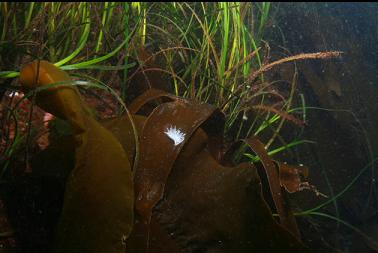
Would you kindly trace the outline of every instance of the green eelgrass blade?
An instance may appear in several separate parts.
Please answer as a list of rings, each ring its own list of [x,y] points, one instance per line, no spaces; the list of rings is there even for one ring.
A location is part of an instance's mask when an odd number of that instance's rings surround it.
[[[90,21],[89,14],[86,18],[86,22],[83,33],[79,41],[79,45],[76,50],[73,51],[70,55],[63,59],[59,61],[54,64],[55,66],[59,67],[63,65],[71,60],[77,56],[81,51],[84,47],[86,43],[90,33]],[[86,16],[86,13],[85,14]]]
[[[262,8],[259,27],[258,30],[258,34],[259,38],[261,38],[264,27],[266,23],[269,12],[270,7],[270,3],[268,2],[263,2],[262,4]]]
[[[34,8],[35,2],[30,2],[29,8],[26,15],[25,20],[25,29],[29,26],[32,15]]]
[[[20,135],[17,131],[15,136],[14,139],[14,140],[10,147],[6,149],[4,153],[5,161],[4,165],[1,170],[0,175],[0,180],[1,182],[7,170],[10,163],[10,160],[7,158],[10,158],[21,144],[22,144],[26,136],[24,135]]]
[[[288,149],[301,144],[307,143],[311,143],[313,144],[317,142],[306,140],[295,140],[286,145],[280,147],[272,150],[268,152],[268,155],[274,155]],[[243,154],[250,159],[250,162],[256,162],[260,161],[260,158],[257,156],[247,153]]]
[[[130,64],[114,66],[98,65],[90,65],[78,66],[70,65],[59,67],[63,70],[69,70],[86,69],[92,69],[108,71],[121,70],[129,69],[135,66],[137,64],[135,63],[130,63]]]
[[[135,66],[135,63],[131,63],[129,64],[116,66],[96,65],[85,65],[75,64],[71,65],[61,66],[60,69],[65,70],[70,70],[87,69],[91,69],[109,71],[120,70],[129,69]],[[0,74],[0,78],[6,79],[7,78],[14,78],[19,76],[21,72],[13,71],[1,71]]]
[[[129,33],[130,33],[129,26],[130,13],[131,13],[129,5],[129,3],[125,2],[127,3],[123,3],[124,19],[123,21],[124,25],[124,35],[126,38]],[[121,86],[121,98],[122,98],[124,102],[126,98],[126,82],[128,75],[128,68],[125,68],[123,71],[123,83]],[[127,65],[128,65],[128,56],[126,55],[124,60],[124,64]],[[129,46],[129,45],[128,41],[124,46],[126,50]]]
[[[15,78],[15,77],[19,76],[20,73],[16,71],[0,71],[0,78],[4,79],[11,78]]]
[[[95,50],[96,53],[98,53],[102,44],[103,34],[103,30],[105,27],[105,23],[107,19],[108,12],[108,8],[109,2],[105,2],[104,5],[104,9],[102,19],[101,25],[97,42]]]
[[[374,181],[376,180],[376,174],[374,161],[375,161],[373,152],[369,138],[367,137],[367,133],[363,125],[360,120],[359,120],[355,114],[355,113],[350,110],[340,109],[330,109],[318,107],[315,107],[307,106],[304,108],[309,109],[318,110],[322,111],[333,112],[341,112],[350,114],[358,124],[364,136],[364,138],[366,142],[367,147],[371,166],[371,180],[369,196],[367,198],[365,209],[365,211],[368,207],[372,197],[372,195],[375,190],[376,185],[375,185]],[[304,110],[303,109],[303,108],[293,108],[292,111]]]
[[[347,191],[349,190],[362,174],[368,170],[378,159],[378,158],[375,158],[362,169],[353,179],[343,190],[338,193],[328,200],[321,204],[313,208],[294,214],[297,215],[306,215],[315,212],[331,203],[335,200],[341,196]]]
[[[115,49],[111,52],[107,54],[100,57],[95,58],[90,60],[78,63],[66,66],[66,67],[75,68],[81,68],[86,67],[92,65],[94,65],[98,63],[106,60],[113,56],[124,47],[125,44],[128,43],[128,42],[132,35],[132,33],[130,33],[128,37]]]

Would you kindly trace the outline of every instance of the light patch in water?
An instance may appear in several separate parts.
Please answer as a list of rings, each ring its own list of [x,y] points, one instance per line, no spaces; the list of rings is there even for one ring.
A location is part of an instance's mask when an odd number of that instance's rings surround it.
[[[174,141],[174,146],[176,146],[183,142],[186,134],[179,129],[178,129],[174,126],[169,126],[164,133],[172,140]]]

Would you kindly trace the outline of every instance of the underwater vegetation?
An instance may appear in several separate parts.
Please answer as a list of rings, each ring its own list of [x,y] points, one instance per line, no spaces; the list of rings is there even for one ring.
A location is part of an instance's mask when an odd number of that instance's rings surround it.
[[[274,10],[269,3],[107,3],[1,3],[2,22],[1,45],[1,155],[3,215],[9,224],[1,225],[5,232],[0,234],[7,249],[23,252],[307,252],[314,252],[303,243],[296,217],[320,216],[335,219],[353,229],[374,245],[374,241],[346,222],[322,212],[321,208],[331,204],[353,185],[360,174],[343,190],[316,207],[303,211],[291,205],[289,194],[309,189],[317,196],[325,196],[306,180],[310,170],[305,166],[285,163],[273,156],[310,141],[296,138],[286,141],[280,131],[287,126],[294,133],[306,126],[306,106],[304,98],[296,94],[298,72],[294,73],[291,83],[283,83],[269,78],[269,72],[286,64],[310,59],[325,61],[343,55],[338,51],[304,53],[271,59],[269,45],[264,40],[264,34],[269,26],[269,15]]]
[[[46,61],[36,61],[21,69],[20,81],[26,91],[38,88],[34,102],[46,111],[67,121],[71,127],[71,135],[57,141],[57,143],[72,143],[68,150],[74,150],[74,167],[64,169],[70,171],[65,186],[64,200],[54,248],[56,252],[125,252],[140,252],[144,248],[149,252],[168,252],[160,238],[162,229],[154,228],[161,221],[170,233],[178,237],[178,246],[191,251],[217,249],[223,252],[261,250],[270,250],[274,252],[311,252],[298,241],[300,236],[294,217],[284,197],[283,186],[291,192],[301,190],[301,178],[305,173],[302,168],[272,162],[262,143],[254,137],[245,141],[259,157],[267,178],[273,202],[280,218],[281,227],[274,219],[262,196],[260,180],[255,166],[250,163],[243,163],[236,167],[224,167],[233,165],[231,158],[236,149],[234,144],[228,151],[223,151],[223,140],[224,114],[214,106],[190,102],[162,91],[150,89],[131,103],[126,118],[115,118],[105,121],[102,125],[93,117],[66,73]],[[158,106],[144,117],[136,114],[149,102],[163,97],[171,101]],[[36,161],[37,165],[45,163],[46,168],[53,167],[56,160],[50,161],[44,153],[52,154],[61,151],[48,147],[40,155],[47,161]],[[198,224],[200,230],[181,225],[188,223]],[[173,130],[179,139],[172,142],[173,137],[166,134]],[[169,189],[168,176],[173,185]],[[136,142],[139,146],[138,155],[135,147]],[[134,200],[136,214],[134,223]],[[33,172],[41,169],[32,167]],[[199,216],[203,217],[196,222]]]
[[[67,179],[61,218],[58,226],[56,252],[126,252],[141,252],[140,248],[127,247],[127,242],[133,226],[134,193],[135,189],[135,209],[140,222],[149,252],[155,252],[155,246],[150,249],[148,237],[154,238],[160,245],[159,234],[151,234],[151,219],[162,220],[171,232],[178,235],[191,250],[209,250],[214,247],[225,252],[259,250],[264,249],[255,240],[261,242],[273,240],[271,250],[278,250],[303,252],[306,248],[294,238],[299,236],[295,221],[284,201],[275,165],[269,158],[262,144],[256,138],[246,141],[261,158],[264,166],[281,223],[289,232],[280,227],[273,219],[267,206],[262,198],[260,184],[256,168],[251,164],[243,164],[233,168],[224,167],[219,163],[230,164],[222,154],[222,134],[224,123],[224,115],[215,107],[205,104],[193,103],[157,90],[149,90],[128,107],[133,118],[127,119],[117,118],[113,119],[111,124],[105,123],[109,130],[92,118],[74,87],[63,84],[58,87],[48,88],[37,93],[36,102],[41,108],[70,122],[74,140],[75,164]],[[52,83],[69,82],[69,77],[50,63],[43,61],[37,61],[21,69],[20,81],[25,88],[49,87]],[[161,104],[145,117],[135,115],[144,104],[161,97],[166,97],[174,101]],[[137,162],[127,157],[134,157],[135,148],[130,149],[130,143],[122,148],[121,142],[135,141],[132,125],[143,127],[137,130],[140,148]],[[163,132],[173,125],[185,134],[182,141],[176,144]],[[202,222],[208,223],[214,231],[203,228],[199,231],[188,232],[192,229],[181,225],[202,215],[203,221],[195,222],[196,226],[203,226]],[[119,141],[110,131],[114,128],[130,135]],[[285,176],[299,178],[299,169],[290,168],[286,170]],[[245,212],[248,206],[240,206],[253,196],[251,212]],[[174,182],[173,189],[166,187],[171,170],[177,170],[169,179]],[[152,211],[159,202],[158,215]],[[249,187],[253,189],[249,195],[243,196]],[[144,123],[131,123],[134,118]],[[254,222],[259,220],[263,223],[259,226]],[[164,194],[168,196],[160,203]],[[156,247],[164,249],[164,244]],[[235,203],[232,198],[240,199]],[[141,239],[139,234],[134,240]],[[177,226],[182,228],[173,228],[169,226]],[[48,148],[42,152],[50,152]],[[203,239],[203,233],[208,234]],[[204,217],[206,213],[211,217]],[[234,227],[235,231],[229,230]]]

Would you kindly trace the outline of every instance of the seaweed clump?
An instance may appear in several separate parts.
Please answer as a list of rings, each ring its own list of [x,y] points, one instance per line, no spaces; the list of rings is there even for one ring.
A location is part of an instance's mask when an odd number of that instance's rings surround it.
[[[32,169],[36,171],[45,171],[69,155],[73,156],[74,165],[66,167],[64,198],[53,247],[56,252],[194,252],[200,251],[215,252],[246,252],[266,250],[270,252],[311,252],[300,240],[300,234],[293,215],[285,198],[286,189],[293,191],[300,190],[301,178],[306,172],[300,168],[274,162],[267,154],[262,143],[255,136],[226,148],[223,141],[224,115],[219,109],[211,105],[187,100],[157,89],[150,89],[139,97],[128,107],[126,116],[100,121],[96,120],[81,98],[79,93],[66,73],[46,61],[35,61],[22,69],[20,79],[24,89],[36,91],[35,101],[43,109],[68,122],[72,129],[71,134],[50,145],[34,159],[34,164],[45,166]],[[246,144],[262,159],[256,166],[251,163],[232,164],[233,154],[242,143]],[[267,184],[273,204],[273,209],[279,214],[279,222],[273,218],[271,210],[262,194],[262,185],[258,171],[267,179]],[[55,160],[48,159],[63,152],[68,155]],[[174,140],[174,135],[179,135],[179,140]],[[161,101],[154,107],[153,101]],[[67,144],[60,147],[59,142]]]

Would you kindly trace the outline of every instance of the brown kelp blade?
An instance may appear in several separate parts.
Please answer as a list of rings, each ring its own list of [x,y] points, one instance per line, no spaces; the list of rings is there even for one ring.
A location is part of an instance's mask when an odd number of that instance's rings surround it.
[[[202,149],[198,148],[202,143],[201,139],[207,139],[196,135],[202,135],[201,131],[196,131],[189,142],[185,146],[177,159],[167,182],[164,197],[154,209],[153,216],[157,217],[161,224],[183,249],[184,252],[293,252],[311,252],[290,233],[276,222],[262,196],[260,179],[253,164],[245,163],[230,167],[224,167],[216,161],[204,145]],[[199,144],[192,145],[193,140]],[[151,247],[150,253],[154,252]]]
[[[277,168],[279,176],[279,181],[281,186],[284,187],[287,192],[292,193],[297,192],[303,190],[303,183],[307,183],[302,180],[307,179],[309,172],[308,167],[301,165],[300,166],[290,165],[284,162],[284,163],[277,161],[273,161]],[[233,161],[232,161],[236,151],[240,149],[242,144],[246,145],[245,141],[237,141],[232,144],[223,155],[221,160],[221,164],[228,166],[234,166]]]
[[[273,201],[280,219],[280,224],[293,234],[296,238],[300,239],[300,233],[298,228],[294,217],[287,202],[284,198],[284,192],[281,187],[281,183],[278,171],[275,164],[271,158],[270,158],[265,149],[264,144],[255,137],[251,137],[247,139],[235,142],[223,156],[221,160],[222,164],[228,165],[232,165],[232,157],[235,151],[239,149],[242,144],[247,144],[260,159],[265,171],[266,177],[267,177],[270,191]]]
[[[254,152],[258,155],[264,167],[272,197],[279,216],[281,225],[293,234],[296,238],[300,239],[300,233],[295,220],[294,216],[290,210],[288,203],[284,199],[284,192],[281,187],[278,171],[277,171],[274,163],[267,153],[264,144],[255,137],[251,137],[246,140],[245,141]]]
[[[129,161],[126,153],[116,138],[93,118],[89,114],[76,89],[68,84],[72,81],[67,74],[57,68],[52,64],[45,61],[35,61],[22,69],[20,78],[23,86],[29,88],[48,87],[37,94],[37,103],[45,110],[69,121],[73,126],[76,141],[75,156],[75,168],[70,174],[67,182],[61,218],[57,231],[57,242],[55,248],[56,252],[105,252],[124,253],[126,248],[125,241],[131,231],[133,223],[133,211],[134,197],[132,175]],[[49,85],[63,82],[66,86],[57,86],[49,89]]]
[[[163,195],[166,182],[174,163],[184,144],[188,141],[195,130],[200,127],[203,123],[214,115],[221,112],[211,105],[191,103],[180,99],[173,102],[162,104],[156,108],[147,119],[141,134],[140,143],[140,159],[135,178],[136,202],[136,208],[141,215],[147,220],[150,216],[153,208]]]
[[[208,143],[209,149],[212,154],[218,161],[222,155],[223,139],[223,135],[225,123],[225,115],[219,112],[213,115],[215,118],[207,120],[204,123],[201,127],[208,133],[209,138]],[[136,114],[145,106],[150,102],[159,99],[164,99],[170,101],[174,101],[180,98],[162,90],[152,88],[148,90],[133,101],[129,107],[129,111],[134,114]]]
[[[149,102],[161,98],[165,98],[171,101],[178,99],[179,98],[165,91],[157,89],[151,88],[138,97],[130,104],[129,109],[130,113],[135,114],[137,114],[140,109]]]

